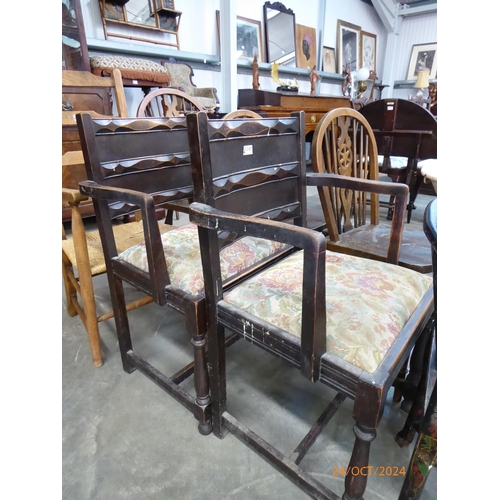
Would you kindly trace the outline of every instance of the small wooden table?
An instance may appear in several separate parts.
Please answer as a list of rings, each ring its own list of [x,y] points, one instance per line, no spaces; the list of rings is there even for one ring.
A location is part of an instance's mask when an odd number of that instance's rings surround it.
[[[306,134],[313,132],[323,115],[329,111],[336,108],[345,107],[353,109],[349,97],[340,96],[320,95],[313,96],[309,94],[294,92],[283,92],[247,89],[238,89],[238,109],[249,109],[269,117],[276,116],[285,116],[295,111],[303,110],[305,113],[305,128]]]

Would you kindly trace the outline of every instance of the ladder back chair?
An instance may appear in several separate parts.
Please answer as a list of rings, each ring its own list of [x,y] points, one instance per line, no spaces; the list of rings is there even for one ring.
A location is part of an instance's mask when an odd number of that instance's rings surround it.
[[[195,201],[190,207],[190,219],[198,225],[207,305],[208,357],[210,379],[213,433],[220,438],[229,430],[314,498],[340,499],[298,465],[345,398],[354,399],[355,442],[349,468],[368,466],[370,443],[375,438],[388,390],[426,325],[433,308],[432,278],[397,265],[397,248],[391,255],[389,263],[327,251],[325,237],[319,232],[305,228],[306,201],[305,140],[304,111],[285,118],[227,120],[210,120],[202,113],[188,115],[187,119],[194,176]],[[225,328],[295,366],[311,382],[321,382],[338,393],[308,434],[288,458],[235,418],[226,410],[227,394],[226,383],[231,381],[231,373],[226,373]],[[220,242],[229,235],[248,235],[290,245],[294,251],[229,289],[221,288]],[[376,193],[384,189],[380,182],[315,173],[307,175],[308,185],[338,185],[344,188],[366,189]],[[344,499],[360,500],[365,490],[367,478],[350,472],[346,476]],[[402,225],[408,189],[405,185],[398,185],[394,223]]]
[[[62,257],[62,271],[65,290],[67,312],[71,316],[79,316],[87,332],[94,367],[102,367],[102,354],[99,330],[99,323],[113,317],[113,311],[97,311],[93,282],[93,277],[103,274],[106,270],[103,252],[98,230],[86,232],[84,218],[89,216],[88,203],[90,199],[79,192],[79,182],[86,179],[85,165],[79,140],[73,134],[79,135],[76,126],[76,114],[88,107],[88,112],[95,117],[103,116],[95,110],[112,112],[110,91],[113,90],[118,116],[128,117],[127,105],[120,70],[114,69],[110,77],[100,77],[85,71],[62,70],[63,105],[62,124],[70,138],[67,144],[63,144],[62,167],[62,201],[70,208],[71,236],[67,236],[63,226]],[[137,225],[120,225],[115,227],[117,243],[121,251],[141,240]],[[152,301],[148,296],[127,304],[127,309],[133,309]]]
[[[193,197],[193,182],[185,117],[160,118],[94,119],[88,114],[82,113],[77,119],[89,181],[80,183],[82,193],[93,198],[99,230],[103,244],[106,265],[123,368],[128,374],[138,369],[193,413],[199,424],[200,434],[211,433],[210,401],[205,353],[206,339],[206,328],[203,279],[197,229],[193,224],[175,228],[162,235],[155,214],[155,207]],[[149,295],[160,306],[167,305],[184,314],[186,329],[190,336],[194,351],[193,362],[169,378],[133,350],[130,328],[125,306],[123,282],[129,283]],[[249,238],[245,238],[226,248],[224,255],[224,277],[229,285],[259,265],[263,265],[273,254],[289,250],[285,246]],[[115,243],[112,228],[112,220],[115,216],[140,209],[145,241],[121,253]],[[194,379],[195,397],[178,385],[193,373]],[[246,255],[242,261],[239,255]]]
[[[137,111],[136,116],[140,118],[153,117],[175,117],[184,116],[190,112],[205,110],[202,104],[196,99],[182,91],[174,88],[162,88],[148,93],[139,104]],[[165,222],[169,224],[173,224],[173,215],[175,211],[177,220],[179,217],[179,212],[186,213],[188,212],[187,206],[191,200],[183,200],[167,207],[167,214]]]
[[[403,227],[380,223],[379,194],[373,194],[368,198],[365,192],[333,188],[317,187],[327,227],[328,237],[327,248],[338,252],[386,261],[391,232],[394,230],[402,232],[402,243],[399,258],[399,265],[424,273],[430,273],[432,269],[431,247],[423,231],[408,230]],[[357,111],[347,108],[338,108],[325,114],[318,124],[313,137],[311,157],[313,171],[319,173],[345,175],[353,178],[379,180],[377,143],[369,122]],[[387,183],[389,191],[392,183]]]

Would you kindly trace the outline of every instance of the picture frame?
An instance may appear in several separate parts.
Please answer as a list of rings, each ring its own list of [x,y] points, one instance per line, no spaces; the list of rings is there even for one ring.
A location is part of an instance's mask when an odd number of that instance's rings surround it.
[[[375,34],[362,30],[360,34],[360,53],[359,57],[360,63],[360,67],[365,68],[376,73],[376,67],[377,45],[376,47],[377,38],[376,34]]]
[[[316,29],[295,23],[295,33],[296,39],[295,43],[296,51],[296,67],[312,70],[317,63],[316,33]]]
[[[256,54],[259,61],[263,61],[263,52],[262,33],[261,22],[257,20],[254,20],[243,17],[237,16],[236,25],[237,23],[237,51],[239,52],[238,59],[242,59],[252,61]]]
[[[322,53],[322,66],[321,71],[331,73],[336,73],[335,49],[327,46],[323,46]]]
[[[410,57],[407,76],[407,80],[416,81],[418,72],[425,68],[429,68],[429,79],[435,79],[437,74],[437,42],[432,43],[416,44],[413,45]]]
[[[356,72],[359,67],[360,37],[361,27],[338,19],[337,26],[337,51],[338,73],[342,74],[345,69],[351,73]]]

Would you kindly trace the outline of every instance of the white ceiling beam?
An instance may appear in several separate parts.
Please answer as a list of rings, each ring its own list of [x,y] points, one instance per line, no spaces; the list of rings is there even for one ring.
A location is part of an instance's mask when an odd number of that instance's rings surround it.
[[[377,13],[384,25],[388,33],[397,33],[399,26],[399,4],[394,0],[372,0],[372,3]]]
[[[402,17],[407,17],[420,15],[437,12],[437,3],[430,4],[419,6],[411,6],[410,4],[406,4],[402,5],[399,14]]]

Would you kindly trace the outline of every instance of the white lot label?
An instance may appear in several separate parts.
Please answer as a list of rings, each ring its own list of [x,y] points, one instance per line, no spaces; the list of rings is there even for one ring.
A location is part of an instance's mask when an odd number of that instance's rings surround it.
[[[251,145],[247,145],[243,146],[243,155],[253,155],[253,146]]]

